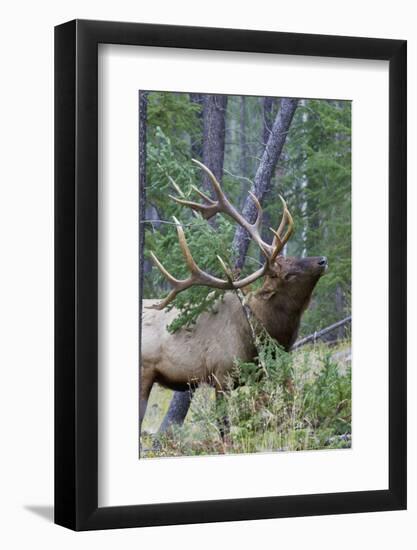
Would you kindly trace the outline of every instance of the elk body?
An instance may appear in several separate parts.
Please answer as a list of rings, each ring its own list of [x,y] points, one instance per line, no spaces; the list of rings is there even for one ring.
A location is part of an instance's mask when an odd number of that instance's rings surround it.
[[[172,286],[170,294],[162,301],[144,300],[144,312],[142,318],[142,359],[140,381],[140,423],[144,417],[150,392],[155,382],[174,390],[183,391],[205,382],[214,386],[217,392],[221,391],[228,375],[232,372],[236,359],[251,361],[256,355],[252,327],[261,327],[285,349],[289,350],[296,339],[302,314],[308,306],[314,287],[327,268],[326,257],[293,258],[279,255],[293,232],[293,220],[283,199],[284,212],[278,230],[273,230],[274,239],[271,245],[262,240],[260,233],[262,210],[257,198],[251,194],[259,213],[254,224],[247,222],[228,200],[219,183],[209,169],[198,161],[194,161],[209,175],[217,200],[213,200],[197,189],[205,204],[196,203],[172,197],[176,201],[199,212],[207,219],[218,213],[226,214],[247,230],[252,240],[256,242],[265,258],[265,263],[260,269],[244,278],[235,280],[220,257],[219,260],[226,274],[226,279],[217,278],[201,270],[195,262],[188,247],[181,224],[175,219],[181,249],[190,272],[188,279],[178,280],[171,276],[152,253],[153,260]],[[173,301],[177,294],[194,285],[201,285],[226,290],[223,298],[217,302],[214,312],[205,312],[199,316],[195,325],[190,328],[183,328],[172,334],[168,332],[167,327],[179,313],[174,308],[167,312],[164,308]],[[236,293],[260,278],[263,278],[263,285],[259,290],[247,293],[241,302],[242,295]]]

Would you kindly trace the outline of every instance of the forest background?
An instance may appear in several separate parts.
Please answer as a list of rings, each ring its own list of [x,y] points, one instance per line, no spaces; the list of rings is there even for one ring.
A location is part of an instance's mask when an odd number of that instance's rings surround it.
[[[150,259],[150,251],[154,252],[171,274],[180,279],[187,278],[188,272],[178,242],[173,216],[182,222],[193,257],[202,269],[220,277],[225,277],[217,256],[225,260],[232,272],[245,275],[259,268],[263,260],[258,248],[248,239],[245,231],[222,215],[208,221],[172,200],[170,196],[197,201],[195,187],[212,197],[209,179],[190,159],[196,159],[208,166],[221,184],[229,199],[252,224],[256,219],[256,209],[248,191],[258,197],[264,211],[262,238],[270,243],[282,213],[281,195],[285,198],[295,223],[295,232],[283,251],[288,256],[327,256],[329,271],[315,288],[311,305],[303,316],[299,334],[300,339],[351,315],[351,105],[350,101],[216,95],[142,91],[139,95],[140,218],[143,229],[140,234],[142,298],[163,298],[170,290],[169,284]],[[261,379],[256,375],[258,363],[237,364],[238,389],[226,392],[223,409],[217,410],[208,388],[199,390],[194,397],[184,425],[174,425],[183,419],[177,412],[190,405],[184,392],[176,392],[170,406],[171,391],[157,387],[153,390],[143,426],[142,447],[144,457],[318,449],[351,447],[351,364],[350,324],[345,323],[328,334],[321,342],[287,354],[271,340],[257,350],[269,377]],[[203,311],[210,310],[223,293],[207,287],[193,287],[178,295],[169,308],[176,307],[179,314],[167,329],[172,332],[192,326]],[[231,430],[225,439],[217,426],[224,414],[231,420]]]
[[[168,292],[167,282],[149,260],[149,251],[153,251],[176,277],[187,276],[171,216],[176,216],[186,227],[187,239],[198,265],[214,274],[224,276],[216,256],[226,258],[232,267],[248,273],[256,269],[262,259],[255,247],[246,242],[244,232],[228,219],[221,218],[211,225],[193,216],[191,211],[173,202],[168,195],[194,197],[192,186],[196,186],[210,195],[211,189],[207,177],[190,160],[194,157],[208,166],[219,180],[231,201],[253,222],[255,215],[254,203],[248,198],[248,190],[252,190],[261,202],[264,211],[263,238],[270,243],[273,236],[268,227],[275,227],[281,216],[279,193],[285,198],[295,221],[295,233],[285,248],[288,256],[327,256],[330,270],[315,290],[312,304],[302,319],[300,337],[317,331],[349,315],[351,310],[351,101],[215,95],[162,92],[142,92],[140,96],[141,142],[146,151],[141,157],[146,164],[146,181],[142,188],[142,219],[145,230],[142,234],[145,256],[143,275],[143,298],[160,298]],[[191,289],[176,298],[175,305],[183,312],[172,329],[194,322],[200,312],[208,307],[219,295],[204,287]]]

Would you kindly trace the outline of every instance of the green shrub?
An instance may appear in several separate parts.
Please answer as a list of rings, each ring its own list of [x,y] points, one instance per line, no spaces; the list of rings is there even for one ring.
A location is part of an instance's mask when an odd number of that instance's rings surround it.
[[[145,456],[168,456],[245,453],[340,448],[351,447],[351,370],[349,362],[336,362],[337,352],[349,350],[350,342],[346,341],[331,349],[323,344],[289,353],[285,352],[268,337],[264,337],[258,345],[259,357],[256,363],[237,362],[234,374],[230,379],[220,402],[216,405],[213,391],[207,387],[197,391],[192,403],[190,412],[183,427],[174,427],[159,439],[159,449],[152,452],[152,437],[144,438]],[[224,438],[221,437],[220,424],[226,414],[231,425]]]

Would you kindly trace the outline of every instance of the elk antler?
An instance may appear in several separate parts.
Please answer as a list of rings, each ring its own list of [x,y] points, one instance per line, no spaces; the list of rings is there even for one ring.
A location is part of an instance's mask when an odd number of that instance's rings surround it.
[[[218,213],[226,214],[234,220],[248,232],[252,240],[256,242],[265,257],[266,261],[262,267],[247,277],[237,280],[233,280],[222,259],[218,257],[222,267],[227,276],[227,280],[220,279],[209,274],[200,269],[194,260],[189,249],[182,226],[178,220],[174,217],[181,249],[191,275],[187,279],[179,280],[173,277],[163,266],[156,256],[151,252],[152,258],[156,265],[169,282],[173,288],[166,298],[159,303],[148,307],[160,310],[172,302],[178,293],[192,286],[199,285],[226,290],[242,288],[252,283],[265,274],[271,264],[276,258],[290,238],[293,232],[294,226],[293,220],[284,199],[280,196],[284,209],[280,225],[277,230],[270,228],[275,236],[271,246],[261,238],[260,231],[262,220],[262,208],[256,196],[250,190],[249,193],[257,208],[257,218],[253,224],[249,223],[234,207],[229,201],[221,188],[220,184],[208,167],[196,160],[191,159],[206,172],[211,181],[217,200],[211,199],[204,193],[193,186],[193,188],[203,200],[205,204],[198,203],[182,199],[169,195],[174,201],[202,214],[205,219],[209,219]],[[288,224],[287,229],[283,237],[282,232]]]
[[[270,228],[274,235],[274,239],[271,246],[263,240],[260,235],[260,229],[262,222],[262,208],[256,196],[250,190],[249,193],[257,209],[257,218],[253,224],[249,223],[234,207],[229,201],[225,195],[219,182],[209,168],[197,160],[193,159],[191,160],[205,171],[210,178],[217,200],[213,200],[193,186],[193,189],[202,197],[206,204],[201,204],[170,196],[175,202],[189,207],[201,213],[205,219],[209,219],[219,212],[229,216],[233,219],[247,231],[252,239],[257,243],[267,260],[273,261],[281,251],[293,233],[294,223],[285,201],[279,194],[284,209],[282,218],[278,230],[274,230]],[[288,223],[288,227],[284,237],[280,235]]]
[[[182,226],[176,217],[173,217],[177,230],[180,247],[191,275],[187,279],[179,280],[173,277],[164,267],[152,251],[151,256],[154,262],[173,288],[172,290],[164,300],[157,304],[148,307],[159,310],[165,308],[176,296],[180,292],[192,286],[199,285],[212,287],[225,290],[233,288],[233,284],[229,281],[225,281],[209,274],[200,269],[193,258],[189,249]]]

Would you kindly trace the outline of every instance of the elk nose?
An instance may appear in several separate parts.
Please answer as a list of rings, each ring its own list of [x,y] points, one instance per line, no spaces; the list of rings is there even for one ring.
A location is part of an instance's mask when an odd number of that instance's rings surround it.
[[[318,264],[319,266],[323,266],[327,265],[327,258],[323,256],[319,259]]]

